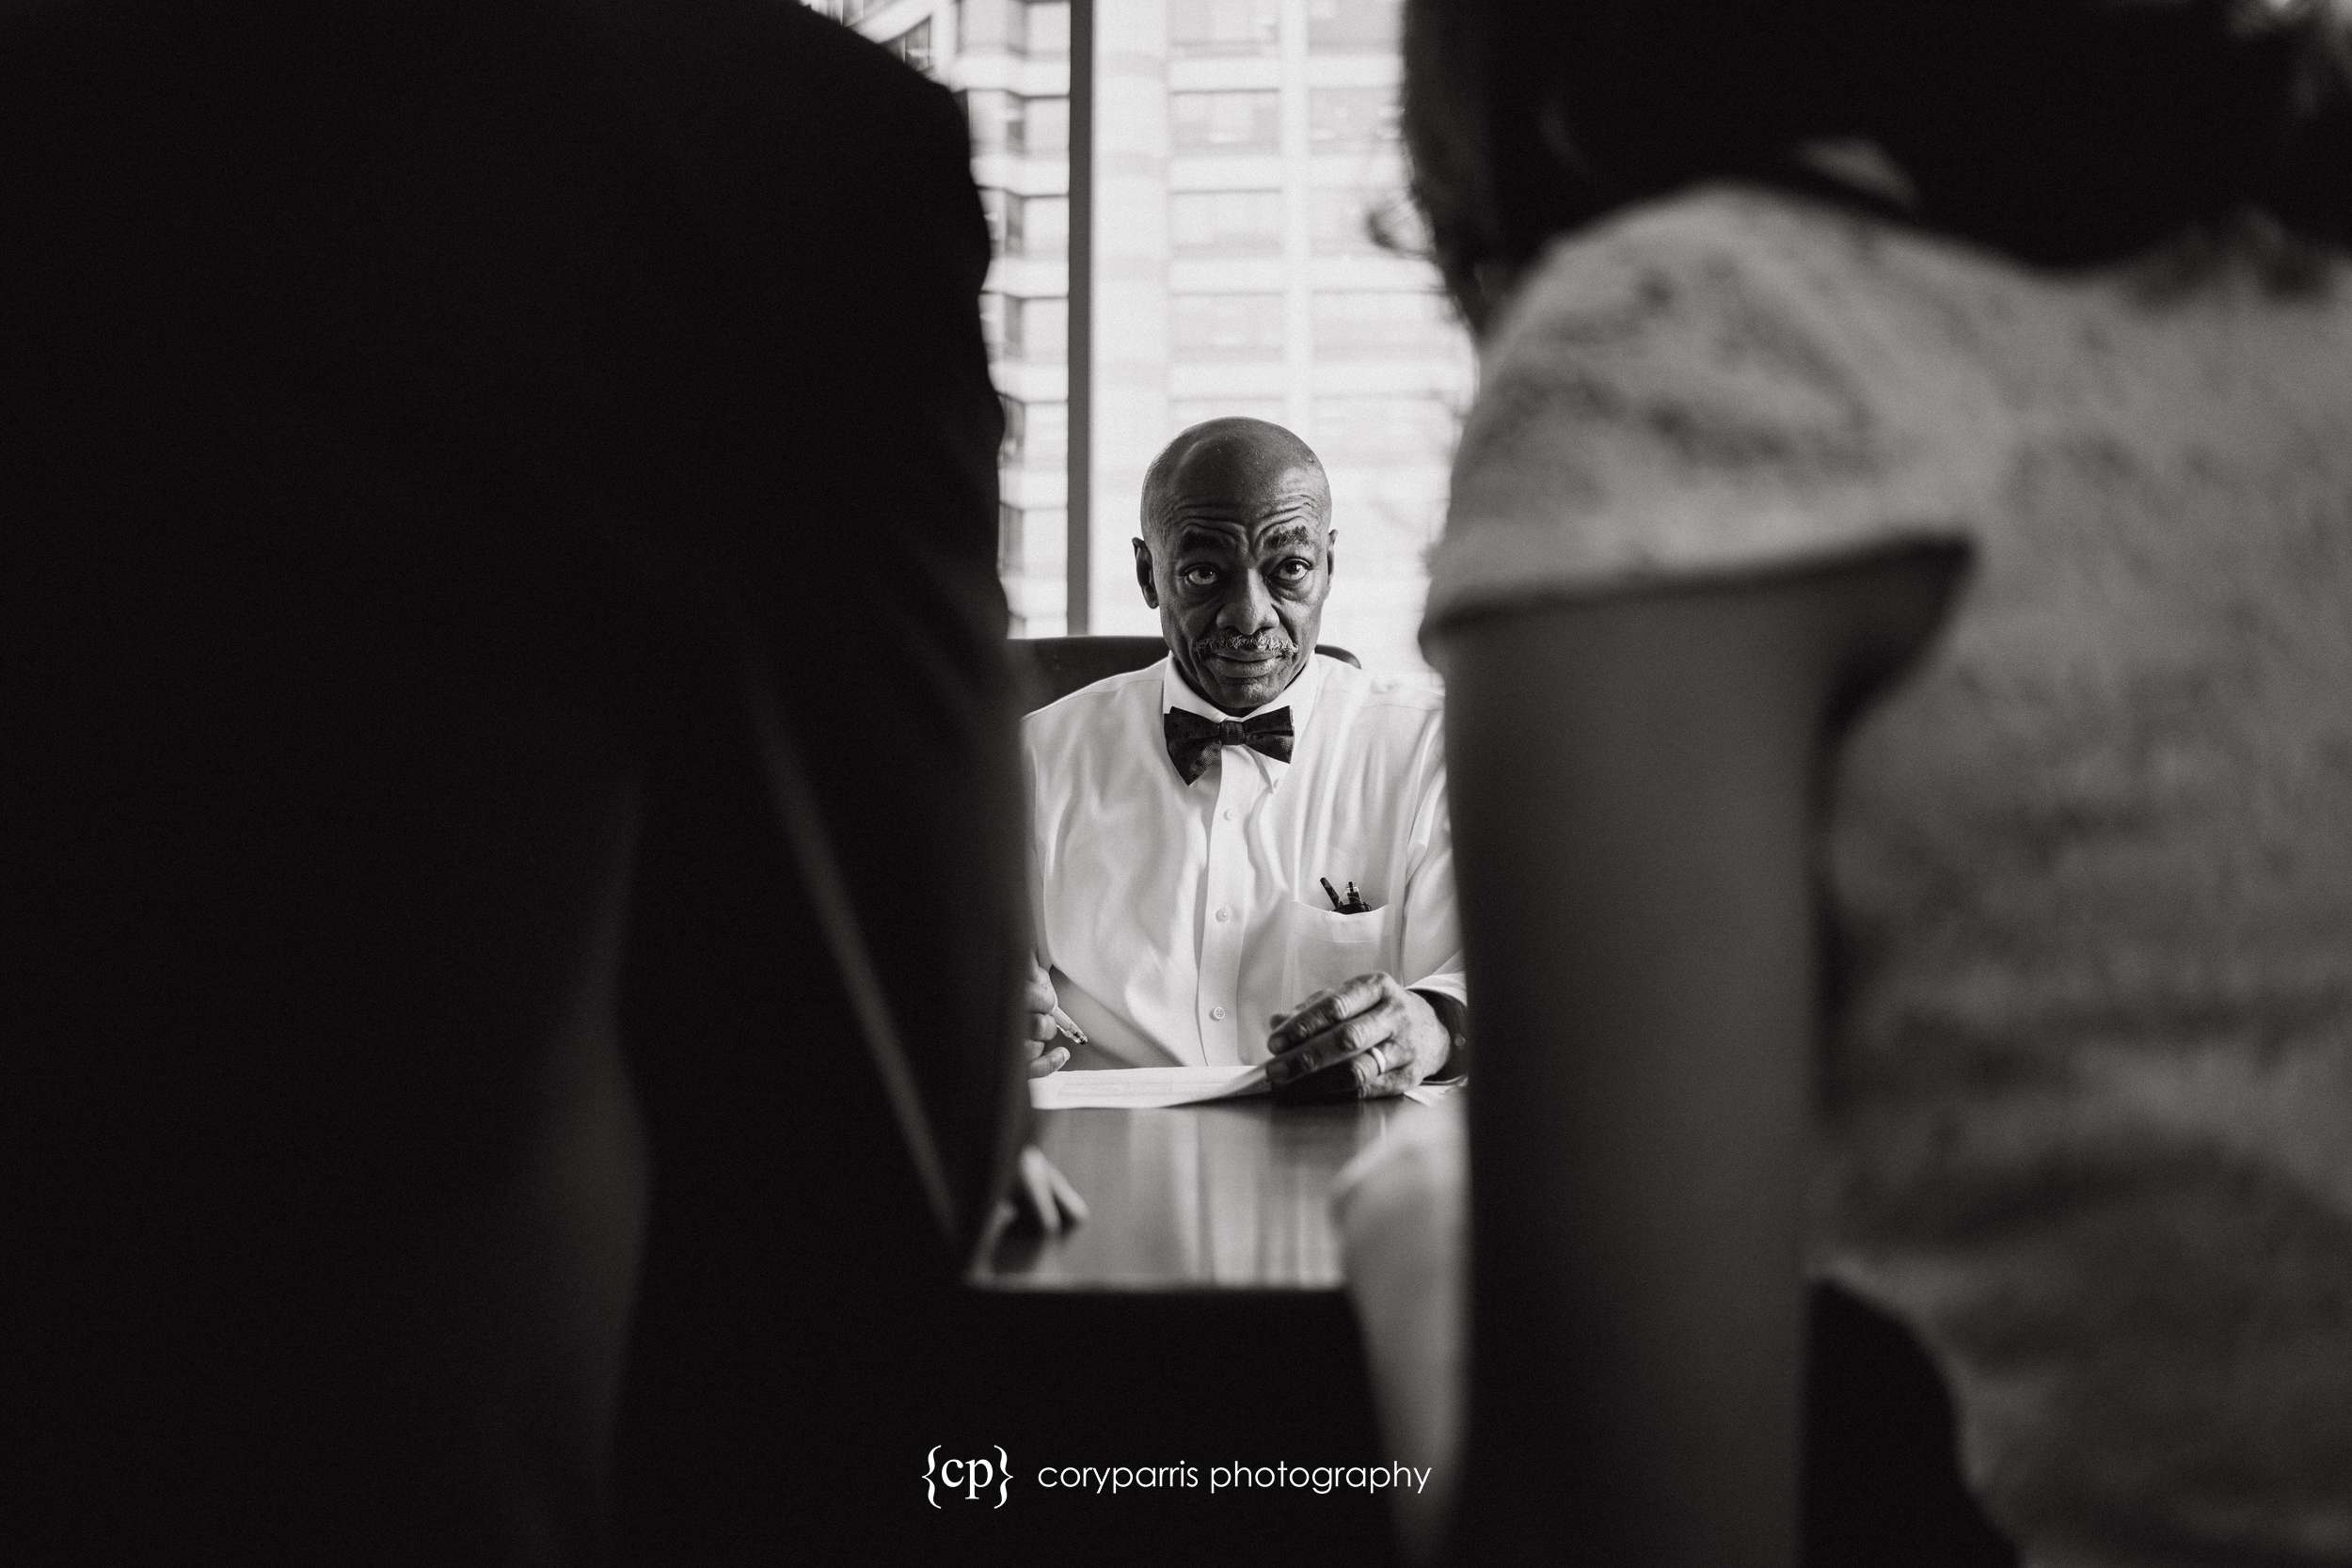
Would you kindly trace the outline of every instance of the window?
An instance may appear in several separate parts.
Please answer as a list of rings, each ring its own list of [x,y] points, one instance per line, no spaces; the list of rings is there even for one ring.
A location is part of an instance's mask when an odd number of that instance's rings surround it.
[[[1321,257],[1380,254],[1425,258],[1430,248],[1425,226],[1407,194],[1400,189],[1378,190],[1360,186],[1344,188],[1318,187],[1308,192],[1307,230],[1311,252]]]
[[[963,53],[1004,50],[1014,42],[1013,24],[1018,20],[1014,0],[956,0],[954,10],[957,21],[956,33],[959,50]]]
[[[1170,245],[1176,256],[1260,256],[1279,254],[1282,245],[1282,200],[1279,192],[1270,191],[1174,192],[1170,198]]]
[[[1439,299],[1432,293],[1418,292],[1318,293],[1311,301],[1312,346],[1317,359],[1441,356],[1452,347],[1452,335]]]
[[[974,90],[963,94],[976,153],[1002,152],[1010,150],[1013,124],[1018,115],[1019,101],[1005,92],[993,90]]]
[[[1280,0],[1168,0],[1168,35],[1172,54],[1181,56],[1272,55],[1279,44]]]
[[[1057,468],[1068,459],[1068,404],[1059,402],[1025,404],[1007,399],[1008,425],[1006,462],[1023,467],[1040,468]]]
[[[1023,7],[1025,16],[1025,52],[1032,58],[1066,57],[1070,52],[1072,33],[1072,8],[1069,0],[1034,0]]]
[[[1007,503],[999,502],[999,533],[998,570],[1000,574],[1016,570],[1025,558],[1026,535],[1024,514],[1021,509]]]
[[[1061,296],[1007,300],[1006,341],[1008,350],[1014,357],[1052,362],[1065,357],[1067,351],[1067,301]]]
[[[1065,197],[999,198],[1007,203],[1006,254],[1032,257],[1057,258],[1067,254],[1071,206]]]
[[[1454,417],[1443,399],[1431,395],[1320,397],[1312,404],[1308,438],[1323,457],[1355,466],[1424,466],[1450,451],[1455,432]]]
[[[1069,150],[1069,104],[1066,97],[1012,99],[1007,140],[1011,151],[1031,154],[1066,154]]]
[[[1064,402],[1033,405],[1024,458],[1034,464],[1059,467],[1066,463],[1069,453],[1069,407]]]
[[[1185,92],[1170,94],[1171,144],[1177,152],[1273,152],[1279,149],[1279,92],[1265,91]]]
[[[1286,408],[1281,399],[1177,399],[1170,402],[1171,434],[1209,420],[1229,417],[1255,418],[1280,424],[1286,420]]]
[[[1061,628],[1062,578],[1065,566],[1069,519],[1066,510],[1058,506],[1036,507],[999,503],[998,571],[1008,589],[1009,630],[1015,636],[1057,633]]]
[[[990,236],[992,250],[999,255],[1009,253],[1009,214],[1013,199],[1001,190],[992,187],[981,187],[979,191],[980,205]]]
[[[1402,0],[1308,0],[1308,40],[1311,52],[1393,52],[1399,44]]]
[[[933,70],[932,29],[930,20],[927,18],[885,45],[890,53],[915,69],[929,75]]]
[[[995,261],[980,300],[991,367],[1007,398],[1000,531],[1006,601],[1021,634],[1148,632],[1157,624],[1121,582],[1136,490],[1148,462],[1177,430],[1221,415],[1261,418],[1295,428],[1328,458],[1351,531],[1350,588],[1335,603],[1340,637],[1373,667],[1419,668],[1412,588],[1439,515],[1455,411],[1468,401],[1474,356],[1415,257],[1428,246],[1401,186],[1394,84],[1404,0],[1100,0],[1085,12],[1070,0],[810,0],[962,91]],[[1097,111],[1088,169],[1071,168],[1073,89],[1089,83]],[[1070,361],[1090,299],[1093,350],[1084,365]],[[1083,472],[1073,416],[1091,407]],[[1072,265],[1073,246],[1091,254],[1086,276]],[[1091,245],[1079,245],[1078,215],[1089,214]]]
[[[1192,360],[1279,358],[1284,347],[1283,300],[1279,294],[1179,294],[1172,298],[1171,338],[1176,358]]]
[[[1309,97],[1309,142],[1314,150],[1351,150],[1376,147],[1398,140],[1394,90],[1384,86],[1311,88]]]
[[[1365,193],[1356,188],[1315,188],[1309,193],[1308,222],[1309,246],[1314,255],[1360,255],[1379,253],[1383,248],[1375,236],[1371,226],[1375,209]]]

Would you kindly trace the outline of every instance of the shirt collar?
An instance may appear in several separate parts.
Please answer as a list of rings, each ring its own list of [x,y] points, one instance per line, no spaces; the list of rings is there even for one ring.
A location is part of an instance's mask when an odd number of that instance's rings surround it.
[[[1294,736],[1303,737],[1326,677],[1326,659],[1312,653],[1290,686],[1274,699],[1239,718],[1246,720],[1283,707],[1290,708]],[[1193,690],[1177,670],[1171,655],[1161,660],[1163,714],[1170,708],[1180,708],[1220,722],[1233,718]],[[1288,765],[1269,757],[1263,759],[1276,769],[1285,768]]]

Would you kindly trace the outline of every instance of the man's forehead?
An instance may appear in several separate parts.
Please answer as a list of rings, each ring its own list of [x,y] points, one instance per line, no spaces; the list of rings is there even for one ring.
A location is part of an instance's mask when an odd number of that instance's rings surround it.
[[[1173,508],[1165,531],[1176,549],[1252,549],[1317,545],[1328,536],[1320,498],[1301,496],[1295,501],[1248,516],[1209,511],[1198,514]]]
[[[1275,466],[1185,465],[1172,476],[1161,499],[1160,520],[1171,530],[1196,524],[1240,527],[1296,519],[1320,523],[1328,512],[1328,485],[1318,465],[1290,463]]]

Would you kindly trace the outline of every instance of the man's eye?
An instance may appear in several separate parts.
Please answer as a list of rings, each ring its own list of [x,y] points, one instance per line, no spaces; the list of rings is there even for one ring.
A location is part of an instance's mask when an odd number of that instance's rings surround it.
[[[1179,575],[1180,580],[1189,587],[1201,588],[1213,585],[1218,577],[1214,568],[1203,565],[1193,565],[1182,569]]]
[[[1311,577],[1312,569],[1311,563],[1296,558],[1291,558],[1278,564],[1273,574],[1277,580],[1295,583]]]

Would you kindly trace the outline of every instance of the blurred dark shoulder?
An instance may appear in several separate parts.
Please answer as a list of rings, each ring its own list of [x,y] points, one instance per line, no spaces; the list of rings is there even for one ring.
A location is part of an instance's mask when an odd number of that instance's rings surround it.
[[[48,541],[82,559],[92,531],[120,537],[115,567],[134,573],[187,550],[387,611],[533,618],[528,636],[557,663],[605,659],[632,595],[740,579],[776,515],[820,517],[847,503],[895,460],[889,422],[955,425],[956,479],[969,489],[993,456],[995,414],[973,308],[989,252],[954,99],[851,31],[787,0],[566,0],[314,6],[265,0],[112,2],[26,7],[0,21],[0,166],[12,207],[0,261],[9,284],[8,421],[27,458],[9,474],[16,510]],[[795,546],[850,560],[841,530],[809,528]],[[980,525],[912,505],[907,531]]]

